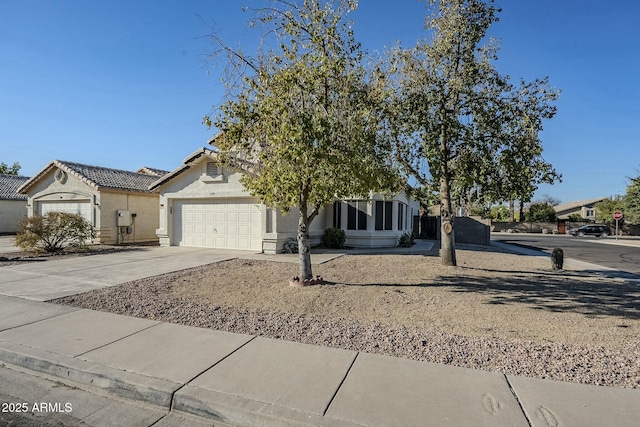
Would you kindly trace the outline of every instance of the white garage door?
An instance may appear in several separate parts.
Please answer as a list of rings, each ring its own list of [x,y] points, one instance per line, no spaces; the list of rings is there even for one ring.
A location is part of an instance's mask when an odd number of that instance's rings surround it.
[[[262,251],[261,220],[260,211],[256,203],[240,199],[229,199],[227,200],[176,200],[173,205],[173,245],[182,246],[253,250]]]
[[[38,203],[39,207],[39,214],[44,215],[49,212],[62,212],[82,215],[91,225],[93,223],[92,207],[90,201],[43,201]]]

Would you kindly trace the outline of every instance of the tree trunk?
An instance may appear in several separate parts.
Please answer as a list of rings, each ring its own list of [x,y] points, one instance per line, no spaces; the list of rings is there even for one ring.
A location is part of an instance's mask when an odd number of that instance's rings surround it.
[[[440,186],[441,202],[441,261],[443,265],[452,266],[457,266],[455,247],[454,214],[452,210],[449,186],[449,181],[447,177],[442,177]]]
[[[509,212],[510,222],[515,222],[515,203],[513,199],[510,199],[509,202]]]
[[[524,204],[522,200],[520,200],[519,203],[519,222],[523,222],[524,220]]]
[[[446,130],[445,125],[441,126],[440,145],[440,151],[442,160],[441,167],[440,189],[441,211],[441,261],[443,265],[452,266],[456,266],[455,240],[454,223],[454,213],[452,209],[450,189],[450,174],[448,166],[449,152],[446,141]]]
[[[309,221],[307,214],[307,207],[305,203],[299,207],[299,213],[297,237],[299,261],[299,277],[301,282],[303,281],[310,280],[313,278],[310,254],[310,241],[308,229]]]

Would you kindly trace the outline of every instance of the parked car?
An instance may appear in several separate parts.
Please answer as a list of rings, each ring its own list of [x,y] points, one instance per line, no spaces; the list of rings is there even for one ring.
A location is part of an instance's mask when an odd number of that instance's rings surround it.
[[[609,226],[603,225],[585,225],[575,229],[571,229],[567,232],[573,236],[580,236],[578,237],[589,236],[606,237],[611,234],[611,230]]]

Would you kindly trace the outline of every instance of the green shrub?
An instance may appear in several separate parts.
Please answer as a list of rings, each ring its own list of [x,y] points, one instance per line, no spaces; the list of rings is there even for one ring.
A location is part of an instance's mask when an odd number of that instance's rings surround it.
[[[338,249],[343,248],[346,238],[345,231],[339,228],[332,227],[325,230],[323,237],[323,244],[328,248],[334,248]]]
[[[24,251],[43,252],[57,252],[61,250],[66,246],[85,248],[87,241],[95,237],[96,233],[94,227],[89,223],[80,215],[61,212],[50,212],[42,216],[39,215],[27,218],[21,221],[19,225],[19,230],[16,237],[16,244]]]
[[[415,243],[415,236],[411,233],[406,232],[401,235],[398,239],[397,246],[404,247],[410,247],[414,245]]]
[[[283,246],[282,253],[287,254],[293,254],[298,253],[298,244],[297,239],[292,238],[285,242]]]

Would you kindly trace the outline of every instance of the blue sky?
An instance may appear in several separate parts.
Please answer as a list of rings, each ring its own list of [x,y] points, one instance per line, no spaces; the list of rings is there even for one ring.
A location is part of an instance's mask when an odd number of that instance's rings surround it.
[[[215,67],[206,64],[207,53],[212,49],[207,37],[212,25],[229,43],[249,46],[258,34],[245,25],[250,16],[241,12],[241,5],[263,4],[262,0],[106,1],[61,0],[57,1],[0,0],[0,162],[22,164],[21,175],[32,176],[53,159],[58,159],[131,170],[144,166],[173,170],[190,153],[205,145],[212,132],[200,122],[220,101],[224,91]],[[563,176],[563,183],[539,188],[537,197],[548,194],[563,202],[624,193],[628,177],[640,175],[640,32],[637,28],[640,2],[625,0],[609,3],[593,0],[500,0],[495,3],[503,9],[499,22],[492,27],[490,34],[503,40],[497,68],[514,79],[549,76],[551,84],[562,90],[556,117],[543,125],[544,156]],[[362,0],[354,16],[356,36],[368,51],[379,50],[399,39],[407,47],[423,36],[424,4],[415,0]]]

